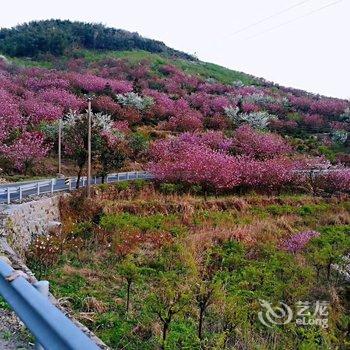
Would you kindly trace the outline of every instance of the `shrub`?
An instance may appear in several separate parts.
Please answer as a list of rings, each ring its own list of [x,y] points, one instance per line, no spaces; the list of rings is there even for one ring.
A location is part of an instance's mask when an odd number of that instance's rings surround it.
[[[138,190],[142,190],[147,184],[147,181],[146,181],[142,179],[137,179],[132,182],[132,183],[134,187]]]
[[[103,192],[107,191],[108,187],[108,184],[107,183],[104,183],[100,184],[96,187]]]
[[[159,187],[160,191],[161,192],[165,194],[174,194],[182,191],[183,189],[181,184],[171,183],[161,183]]]
[[[130,183],[127,181],[120,181],[115,184],[115,188],[119,191],[124,191],[130,188]]]

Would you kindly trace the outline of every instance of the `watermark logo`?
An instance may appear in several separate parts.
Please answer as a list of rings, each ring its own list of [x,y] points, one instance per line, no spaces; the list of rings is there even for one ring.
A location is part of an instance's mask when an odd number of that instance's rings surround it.
[[[264,310],[259,312],[258,317],[261,323],[270,328],[274,325],[280,325],[287,324],[291,322],[293,318],[293,312],[291,308],[286,304],[280,301],[280,306],[273,307],[268,301],[264,300],[260,300],[260,304]]]
[[[280,301],[278,305],[273,305],[269,302],[265,300],[259,300],[262,310],[258,312],[258,317],[261,323],[265,326],[271,328],[276,325],[284,325],[293,322],[300,326],[311,326],[316,325],[324,328],[328,328],[328,317],[329,313],[328,309],[329,305],[329,301],[322,301],[318,300],[314,303],[307,301],[300,301],[296,302],[293,309],[285,303]]]

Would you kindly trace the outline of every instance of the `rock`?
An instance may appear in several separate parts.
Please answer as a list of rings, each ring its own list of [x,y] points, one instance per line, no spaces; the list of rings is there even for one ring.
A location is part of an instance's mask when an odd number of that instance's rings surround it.
[[[10,260],[5,256],[0,256],[0,261],[3,261],[4,262],[10,266],[12,266],[12,264]]]
[[[62,223],[58,221],[53,221],[49,222],[46,229],[48,234],[55,235],[59,235],[61,232],[62,227]]]

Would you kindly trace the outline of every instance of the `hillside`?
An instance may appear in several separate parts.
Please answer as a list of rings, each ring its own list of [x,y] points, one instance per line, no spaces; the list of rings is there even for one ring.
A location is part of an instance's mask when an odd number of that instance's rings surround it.
[[[71,174],[75,166],[78,176],[84,173],[86,162],[86,127],[84,111],[87,107],[87,95],[92,96],[92,109],[95,114],[93,147],[94,157],[94,174],[102,174],[123,168],[138,168],[151,169],[163,181],[178,181],[186,185],[196,183],[209,190],[220,189],[258,188],[267,184],[251,177],[250,173],[263,172],[273,168],[276,172],[276,179],[267,186],[273,190],[293,184],[299,186],[301,181],[294,178],[295,171],[315,167],[347,166],[349,162],[350,101],[321,96],[277,85],[244,73],[233,71],[217,65],[190,59],[163,46],[157,48],[139,45],[139,36],[135,34],[131,47],[125,46],[125,37],[120,32],[97,25],[50,20],[41,22],[34,22],[11,29],[2,29],[0,37],[0,49],[5,56],[1,61],[0,87],[0,102],[3,107],[0,113],[0,164],[4,176],[22,174],[47,176],[56,173],[58,119],[64,118],[63,150],[65,171]],[[61,46],[62,50],[53,55],[50,30],[57,31],[65,41]],[[217,167],[232,168],[236,178],[212,179]],[[194,166],[212,168],[205,178],[195,179],[183,174],[198,172]],[[331,183],[339,183],[339,189],[348,189],[348,175],[346,171],[336,173],[343,178],[332,179]],[[93,44],[90,39],[95,30],[99,39]],[[124,43],[113,47],[119,39]],[[287,169],[282,177],[279,169]],[[166,155],[173,152],[172,158]],[[179,156],[175,157],[175,148]]]
[[[11,56],[18,57],[36,57],[48,55],[59,56],[66,54],[76,48],[96,50],[143,50],[156,53],[162,53],[166,55],[184,58],[190,60],[194,60],[194,58],[186,53],[175,50],[168,47],[163,43],[159,41],[144,38],[137,33],[132,33],[124,30],[105,27],[103,24],[97,24],[78,22],[73,22],[66,20],[56,20],[52,19],[43,21],[35,21],[20,25],[10,29],[0,29],[0,51]]]

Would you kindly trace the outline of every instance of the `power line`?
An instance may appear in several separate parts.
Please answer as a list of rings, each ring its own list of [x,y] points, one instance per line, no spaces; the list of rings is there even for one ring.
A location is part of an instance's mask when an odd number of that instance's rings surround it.
[[[274,30],[289,24],[297,21],[327,8],[335,5],[343,1],[344,0],[338,0],[331,3],[329,3],[321,7],[311,11],[303,15],[286,22],[282,23],[281,24],[270,28],[264,31],[252,36],[251,36],[246,39],[252,39],[257,37]]]
[[[251,24],[240,29],[228,35],[228,37],[231,36],[233,36],[237,34],[247,30],[258,25],[267,21],[271,19],[287,12],[297,7],[301,6],[306,3],[311,1],[313,0],[305,0],[300,2],[282,10],[275,13],[256,22],[252,23]]]

